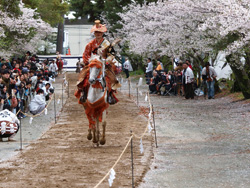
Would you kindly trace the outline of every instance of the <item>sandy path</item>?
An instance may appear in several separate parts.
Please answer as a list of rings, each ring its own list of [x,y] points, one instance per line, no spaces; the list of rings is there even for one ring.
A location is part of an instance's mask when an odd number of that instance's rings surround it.
[[[87,128],[88,123],[82,106],[78,105],[77,101],[73,95],[74,89],[73,85],[76,81],[76,74],[71,74],[67,77],[70,78],[71,92],[70,97],[66,103],[57,124],[52,126],[49,131],[36,142],[32,144],[15,158],[4,163],[0,163],[0,176],[1,178],[0,187],[68,187],[94,187],[99,181],[108,171],[120,154],[127,142],[130,135],[130,129],[136,133],[141,134],[144,130],[146,123],[146,119],[140,115],[140,111],[134,103],[125,96],[118,94],[120,101],[118,104],[110,107],[107,119],[106,145],[98,148],[93,147],[92,143],[87,140]],[[149,163],[152,156],[152,137],[149,135],[143,140],[145,153],[141,155],[139,149],[139,140],[134,140],[135,162],[135,176],[136,184],[138,184],[148,169]],[[128,149],[115,169],[116,173],[116,178],[112,187],[131,187],[130,149]],[[100,187],[108,187],[107,178]]]

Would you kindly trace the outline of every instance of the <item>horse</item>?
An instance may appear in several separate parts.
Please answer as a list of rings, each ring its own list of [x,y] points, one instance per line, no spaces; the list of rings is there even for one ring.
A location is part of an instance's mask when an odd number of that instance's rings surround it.
[[[89,66],[88,64],[89,70],[89,80],[88,78],[89,86],[86,102],[84,104],[85,112],[89,121],[89,126],[87,138],[88,140],[92,140],[93,137],[93,143],[97,144],[97,146],[99,146],[99,142],[103,146],[106,142],[105,134],[106,126],[106,111],[109,106],[108,99],[109,90],[105,76],[105,62],[104,62],[98,57],[94,57],[90,62]],[[100,138],[100,123],[102,123],[102,129],[101,140]],[[92,134],[93,131],[93,136]]]

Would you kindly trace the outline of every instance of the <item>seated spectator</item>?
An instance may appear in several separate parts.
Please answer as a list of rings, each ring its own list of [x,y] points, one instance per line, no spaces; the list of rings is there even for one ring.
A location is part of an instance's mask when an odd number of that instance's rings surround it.
[[[157,86],[161,80],[160,76],[158,75],[156,71],[153,71],[153,76],[150,81],[149,86],[150,94],[157,94],[158,90]]]
[[[29,105],[30,112],[34,115],[41,113],[44,109],[45,109],[46,105],[44,94],[44,91],[41,89],[40,88],[35,96],[31,101]]]

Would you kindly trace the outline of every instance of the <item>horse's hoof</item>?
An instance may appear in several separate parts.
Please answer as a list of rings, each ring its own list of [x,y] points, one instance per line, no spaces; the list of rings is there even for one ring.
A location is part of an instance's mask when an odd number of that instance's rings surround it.
[[[87,136],[88,141],[89,140],[92,140],[92,134],[90,132]]]
[[[105,145],[106,141],[106,139],[101,139],[100,142],[101,145]]]
[[[98,143],[97,139],[94,138],[93,141],[93,143],[96,143],[94,144]]]

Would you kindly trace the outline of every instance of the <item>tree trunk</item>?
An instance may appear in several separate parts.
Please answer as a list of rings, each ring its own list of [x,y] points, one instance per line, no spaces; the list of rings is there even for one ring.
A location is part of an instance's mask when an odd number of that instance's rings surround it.
[[[61,54],[63,54],[63,48],[64,34],[64,23],[59,23],[58,27],[57,40],[57,51]]]
[[[236,66],[234,62],[230,61],[230,57],[228,57],[226,58],[229,63],[230,66],[235,76],[236,80],[238,83],[243,95],[245,99],[250,99],[250,79],[249,79],[247,74],[245,70],[244,69],[240,69]]]

